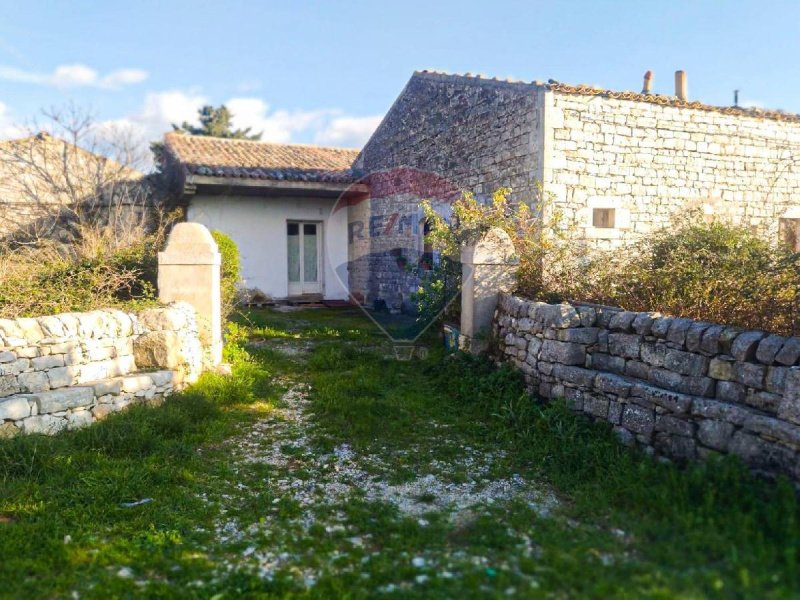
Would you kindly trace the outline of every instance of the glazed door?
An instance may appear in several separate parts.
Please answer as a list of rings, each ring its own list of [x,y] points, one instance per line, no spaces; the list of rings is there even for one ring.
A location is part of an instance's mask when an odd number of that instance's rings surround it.
[[[290,296],[322,293],[321,252],[322,223],[290,221],[287,224],[288,264],[288,292]]]

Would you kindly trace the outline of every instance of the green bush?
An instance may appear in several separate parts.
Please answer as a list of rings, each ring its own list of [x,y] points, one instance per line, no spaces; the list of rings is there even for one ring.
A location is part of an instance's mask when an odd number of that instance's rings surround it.
[[[221,274],[222,318],[226,321],[233,311],[236,303],[238,289],[238,285],[241,280],[241,264],[239,252],[237,245],[230,237],[218,230],[212,230],[212,235],[217,244],[222,259]]]

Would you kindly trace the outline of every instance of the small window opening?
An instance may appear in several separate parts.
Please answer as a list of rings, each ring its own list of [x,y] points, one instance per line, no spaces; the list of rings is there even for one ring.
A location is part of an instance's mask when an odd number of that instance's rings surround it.
[[[592,223],[594,228],[610,229],[615,227],[615,208],[593,208]]]
[[[781,242],[789,249],[793,252],[800,252],[800,218],[779,218],[779,237]]]

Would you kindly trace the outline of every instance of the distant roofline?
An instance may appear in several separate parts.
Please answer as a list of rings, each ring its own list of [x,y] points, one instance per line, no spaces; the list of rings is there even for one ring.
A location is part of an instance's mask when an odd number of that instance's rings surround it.
[[[314,144],[270,142],[266,141],[240,138],[228,138],[212,136],[194,136],[190,134],[177,131],[169,131],[164,134],[165,142],[168,137],[201,137],[219,142],[232,143],[245,143],[265,145],[279,147],[291,147],[332,150],[358,153],[360,149],[351,147],[331,146]]]
[[[520,86],[571,95],[592,96],[654,104],[679,108],[685,108],[720,113],[726,115],[767,119],[785,122],[800,123],[800,114],[792,113],[779,110],[769,110],[731,106],[720,106],[707,104],[697,101],[689,101],[681,100],[674,96],[655,94],[646,94],[630,91],[615,91],[584,84],[570,85],[551,79],[546,82],[517,80],[510,78],[505,79],[469,73],[461,74],[426,69],[413,72],[412,77],[436,80],[456,80],[475,85],[483,85]]]

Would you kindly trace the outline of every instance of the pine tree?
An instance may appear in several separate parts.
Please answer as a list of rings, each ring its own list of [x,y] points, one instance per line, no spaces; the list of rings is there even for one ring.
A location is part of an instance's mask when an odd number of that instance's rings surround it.
[[[193,135],[197,135],[237,139],[260,140],[262,133],[251,134],[251,128],[239,129],[233,129],[231,121],[233,115],[224,104],[216,108],[207,104],[198,110],[199,127],[184,121],[180,126],[173,124],[172,128],[176,131]]]

